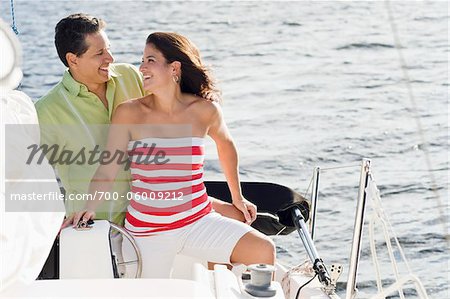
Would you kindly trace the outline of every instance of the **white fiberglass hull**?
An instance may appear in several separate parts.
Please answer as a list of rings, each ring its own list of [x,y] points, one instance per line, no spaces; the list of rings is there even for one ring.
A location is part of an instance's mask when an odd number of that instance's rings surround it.
[[[66,297],[87,298],[131,298],[135,297],[144,298],[148,297],[159,298],[257,298],[246,293],[241,279],[236,275],[239,271],[230,271],[224,266],[218,266],[212,271],[206,269],[203,265],[196,263],[191,266],[191,279],[71,279],[49,280],[37,280],[28,285],[19,285],[13,286],[2,293],[2,298],[62,298]],[[321,289],[320,283],[315,279],[302,289],[299,298],[309,299],[336,298],[327,296]],[[295,298],[298,288],[311,278],[308,276],[295,274],[290,277],[290,292],[289,298]],[[279,281],[275,281],[273,284],[277,291],[276,295],[269,298],[285,298],[285,293]],[[281,281],[287,270],[282,266],[277,264],[276,278]]]

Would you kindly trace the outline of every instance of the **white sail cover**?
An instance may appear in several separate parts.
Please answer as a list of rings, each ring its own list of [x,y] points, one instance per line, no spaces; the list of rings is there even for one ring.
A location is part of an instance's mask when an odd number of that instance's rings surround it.
[[[12,83],[17,84],[17,72],[1,74],[7,76],[12,76],[16,78],[0,78],[0,105],[1,117],[0,180],[0,298],[3,291],[22,288],[22,286],[35,280],[40,272],[47,258],[64,217],[64,206],[62,201],[52,201],[43,212],[27,211],[9,211],[6,195],[11,192],[26,190],[30,181],[34,181],[33,190],[36,194],[46,192],[50,189],[59,194],[59,188],[52,169],[45,159],[42,163],[26,164],[29,153],[26,147],[31,144],[39,144],[39,129],[25,129],[32,127],[37,128],[37,116],[31,99],[24,93],[12,90]],[[17,41],[8,26],[0,20],[0,48],[3,58],[8,61],[8,53],[16,55],[18,49],[13,40]],[[9,134],[7,140],[5,134],[6,124],[13,124],[16,132],[24,124],[34,124],[34,126],[23,126],[23,130],[13,136]],[[49,178],[45,182],[36,184],[36,178],[44,178]],[[15,155],[6,155],[6,145]],[[14,53],[3,49],[14,48]],[[6,171],[6,163],[10,165]]]

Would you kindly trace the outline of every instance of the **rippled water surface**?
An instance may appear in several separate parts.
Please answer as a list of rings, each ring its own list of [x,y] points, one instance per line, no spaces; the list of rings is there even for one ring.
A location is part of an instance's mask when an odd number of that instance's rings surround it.
[[[239,148],[242,180],[269,181],[283,184],[306,193],[314,165],[324,168],[357,165],[363,157],[371,158],[375,177],[383,199],[383,204],[408,258],[412,269],[422,280],[431,298],[449,298],[449,252],[442,222],[448,227],[448,87],[448,20],[448,2],[416,2],[394,1],[392,9],[420,117],[428,144],[423,144],[418,133],[415,114],[405,86],[384,2],[202,2],[86,1],[15,1],[17,22],[24,51],[24,78],[22,89],[36,100],[61,79],[64,69],[53,46],[53,29],[58,20],[70,13],[82,11],[102,17],[109,23],[107,29],[116,61],[139,64],[146,36],[153,31],[176,31],[189,37],[201,50],[204,61],[212,67],[223,92],[226,119]],[[358,167],[323,171],[316,232],[318,251],[327,263],[337,262],[348,263],[359,172]],[[305,253],[298,237],[293,233],[287,237],[276,237],[280,260],[293,266],[304,260]],[[368,241],[364,240],[359,283],[362,298],[377,290],[370,264]],[[208,179],[221,179],[220,168],[214,148],[210,143],[206,166]],[[9,0],[1,0],[0,13],[5,20],[10,21]],[[393,281],[387,269],[386,255],[381,253],[385,285]],[[435,182],[431,181],[424,157],[424,149],[428,150]],[[432,186],[434,182],[442,204],[439,208]],[[340,283],[341,295],[345,285]],[[415,292],[407,290],[412,297]]]

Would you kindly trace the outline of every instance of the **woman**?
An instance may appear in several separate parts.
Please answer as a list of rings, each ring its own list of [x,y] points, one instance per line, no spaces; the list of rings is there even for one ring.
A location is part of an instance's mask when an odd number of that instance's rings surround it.
[[[239,180],[237,151],[223,119],[222,112],[218,103],[204,98],[215,91],[212,80],[202,63],[197,49],[187,38],[175,33],[156,32],[148,36],[140,69],[143,75],[143,87],[151,95],[125,102],[118,107],[113,115],[107,148],[110,153],[119,151],[128,152],[131,161],[132,183],[132,197],[127,213],[125,227],[135,236],[143,255],[143,277],[168,277],[176,254],[181,253],[219,263],[241,263],[245,264],[262,263],[275,264],[275,250],[272,240],[245,224],[222,216],[212,210],[211,200],[207,195],[203,180],[204,140],[207,135],[215,141],[223,170],[231,192],[233,205],[243,213],[248,224],[256,217],[256,207],[242,196]],[[91,182],[90,193],[109,192],[120,165],[117,161],[99,167]],[[76,214],[73,219],[74,225],[80,220],[94,219],[98,200],[89,202],[85,210]]]

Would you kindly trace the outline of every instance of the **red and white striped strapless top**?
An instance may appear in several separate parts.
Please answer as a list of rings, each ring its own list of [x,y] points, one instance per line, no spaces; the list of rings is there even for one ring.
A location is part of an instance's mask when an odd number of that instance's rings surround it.
[[[183,227],[194,222],[210,212],[212,208],[203,180],[204,144],[204,138],[194,137],[184,138],[147,138],[128,142],[128,152],[131,162],[130,168],[132,177],[131,200],[127,210],[125,222],[125,228],[135,236],[145,236],[152,233],[170,230]]]

